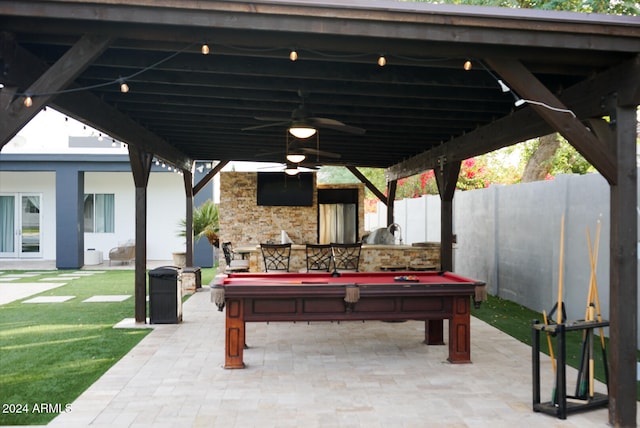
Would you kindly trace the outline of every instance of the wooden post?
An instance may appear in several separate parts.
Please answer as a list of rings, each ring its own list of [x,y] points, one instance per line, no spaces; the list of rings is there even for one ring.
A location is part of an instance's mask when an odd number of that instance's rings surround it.
[[[448,271],[453,271],[453,198],[461,166],[461,162],[446,163],[443,158],[440,167],[434,170],[441,200],[441,270]]]
[[[610,235],[610,378],[609,423],[613,426],[636,426],[636,387],[637,317],[637,238],[637,177],[636,154],[636,105],[618,106],[618,99],[611,97],[611,119],[615,132],[615,150],[617,158],[616,183],[611,185],[610,208],[611,218]]]
[[[387,183],[387,226],[391,225],[394,221],[394,204],[397,186],[397,180],[393,180]]]
[[[146,323],[146,259],[147,199],[147,188],[153,155],[130,144],[128,146],[130,162],[134,180],[135,188],[135,277],[134,281],[135,297],[135,323]]]
[[[186,243],[186,261],[185,266],[193,266],[194,255],[193,257],[194,246],[193,225],[193,215],[194,207],[193,198],[194,194],[193,181],[193,175],[191,171],[183,171],[183,176],[186,199],[186,205],[185,209],[186,215],[186,219],[185,223],[186,227],[185,235]]]

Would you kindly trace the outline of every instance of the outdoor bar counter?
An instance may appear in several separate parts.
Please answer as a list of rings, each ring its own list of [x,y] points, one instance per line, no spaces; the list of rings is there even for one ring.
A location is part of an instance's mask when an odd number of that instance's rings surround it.
[[[424,242],[411,245],[397,245],[363,244],[360,258],[359,271],[370,272],[388,270],[440,270],[440,242]],[[249,259],[250,272],[264,272],[264,266],[259,245],[235,247],[236,258],[244,257]],[[306,256],[304,244],[292,244],[290,267],[290,272],[298,272],[306,270]]]

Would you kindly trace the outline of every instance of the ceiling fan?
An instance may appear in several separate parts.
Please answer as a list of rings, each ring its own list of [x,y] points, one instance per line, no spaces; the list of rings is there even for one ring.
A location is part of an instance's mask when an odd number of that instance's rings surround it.
[[[256,120],[270,122],[266,124],[247,127],[242,129],[244,131],[260,129],[277,126],[288,126],[288,131],[297,138],[303,139],[308,138],[316,134],[318,128],[324,128],[357,135],[364,135],[365,129],[349,125],[334,119],[319,117],[314,117],[309,109],[305,106],[305,100],[306,94],[302,91],[298,91],[298,94],[301,98],[301,104],[292,113],[290,118],[274,117],[265,117],[261,116],[255,117]]]

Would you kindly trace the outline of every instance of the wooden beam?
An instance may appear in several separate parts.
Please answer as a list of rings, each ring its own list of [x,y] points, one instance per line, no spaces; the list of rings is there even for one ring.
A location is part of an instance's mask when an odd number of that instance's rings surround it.
[[[444,156],[450,161],[462,160],[553,132],[552,126],[538,116],[532,108],[525,107],[488,125],[454,139],[435,148],[408,159],[387,169],[385,173],[387,180],[408,177],[437,167],[439,160]],[[636,55],[633,59],[564,90],[560,99],[579,117],[591,118],[608,115],[609,111],[601,101],[612,93],[622,94],[623,105],[636,105],[640,103],[640,55]]]
[[[135,323],[146,323],[147,306],[146,303],[146,263],[147,253],[146,249],[147,235],[146,231],[147,227],[147,187],[153,156],[134,146],[130,145],[128,147],[130,161],[135,187],[135,262],[134,285],[135,313]]]
[[[23,97],[19,97],[12,102],[7,110],[0,110],[0,149],[14,137],[24,125],[28,122],[62,90],[66,88],[103,52],[107,49],[111,42],[111,37],[100,35],[86,35],[81,38],[52,66],[41,74],[37,80],[28,86],[24,93],[31,95],[33,102],[32,107],[25,107]],[[14,45],[11,49],[7,47],[6,35],[3,35],[3,41],[0,45],[3,51],[0,57],[9,62],[22,58],[26,56],[23,50]]]
[[[561,99],[580,117],[590,118],[604,116],[610,114],[610,109],[603,101],[613,93],[617,93],[618,103],[622,106],[636,106],[640,104],[640,54],[615,67],[610,68],[586,80],[562,91]]]
[[[211,171],[210,171],[194,186],[193,191],[194,196],[207,185],[213,178],[219,172],[230,162],[228,161],[221,161],[213,167]]]
[[[50,105],[65,114],[88,125],[129,144],[137,145],[147,151],[175,164],[178,168],[188,170],[193,163],[192,159],[156,135],[132,120],[127,116],[102,101],[88,91],[62,93],[50,98]],[[12,42],[9,34],[1,33],[2,40],[0,58],[11,58],[10,79],[13,85],[27,87],[34,81],[49,72],[47,66],[29,52]],[[6,112],[0,111],[0,139],[4,134],[4,123]],[[26,113],[36,115],[39,109],[32,108],[26,109],[19,104],[16,108],[28,111]],[[0,140],[0,149],[9,141],[11,137],[6,141]],[[8,89],[4,88],[0,93],[4,93]]]
[[[518,60],[503,58],[489,58],[484,61],[500,75],[511,89],[522,98],[547,122],[558,132],[562,135],[607,179],[610,184],[614,184],[617,178],[615,157],[607,150],[607,146],[585,127],[575,115],[575,113],[568,113],[569,108],[552,93],[525,67]]]
[[[365,176],[354,166],[346,166],[347,169],[363,183],[364,183],[367,188],[382,202],[388,206],[388,201],[386,196]]]
[[[387,180],[405,178],[432,169],[437,169],[444,158],[449,162],[457,162],[532,138],[553,132],[551,126],[540,119],[538,115],[530,108],[526,108],[499,119],[486,126],[466,134],[390,167],[385,170],[385,176]]]
[[[88,92],[77,92],[60,95],[52,102],[52,106],[61,112],[128,144],[132,144],[163,159],[172,163],[178,168],[184,170],[190,170],[194,161],[189,157],[154,133],[141,126],[136,122],[109,105],[102,102],[99,98]]]

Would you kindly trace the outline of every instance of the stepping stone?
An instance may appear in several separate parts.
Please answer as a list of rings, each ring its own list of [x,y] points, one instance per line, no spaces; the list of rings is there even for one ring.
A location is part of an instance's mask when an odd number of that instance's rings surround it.
[[[67,281],[73,279],[77,279],[80,277],[49,277],[47,278],[43,278],[39,280],[41,281]]]
[[[0,286],[0,305],[23,299],[43,292],[52,289],[65,285],[65,283],[53,282],[46,283],[42,282],[35,283],[4,284]]]
[[[82,302],[120,302],[126,300],[132,296],[130,295],[96,295],[85,300]]]
[[[61,303],[72,299],[76,297],[74,296],[39,296],[22,302],[23,303]]]
[[[4,276],[6,279],[6,277],[17,278],[26,278],[33,277],[39,275],[39,274],[26,273],[22,273],[20,274],[9,274]]]

